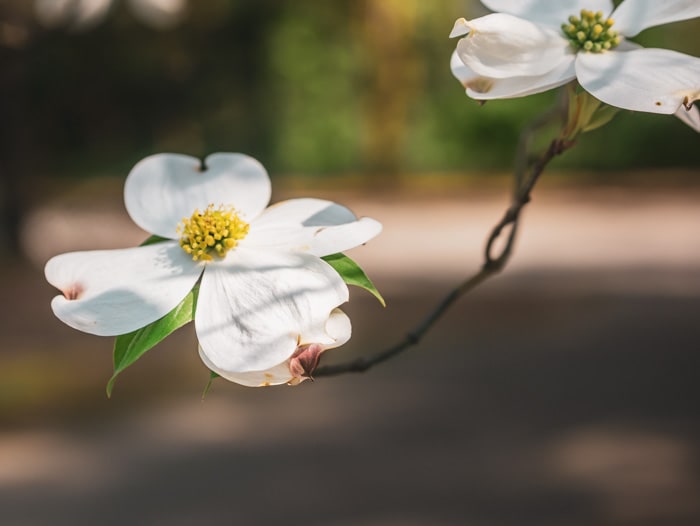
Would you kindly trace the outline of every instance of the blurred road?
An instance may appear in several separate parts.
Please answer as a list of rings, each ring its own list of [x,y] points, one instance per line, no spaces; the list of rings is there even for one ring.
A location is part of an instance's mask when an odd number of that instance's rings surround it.
[[[512,266],[470,296],[462,299],[417,348],[367,373],[320,379],[296,388],[246,389],[219,380],[204,403],[199,397],[207,376],[197,357],[190,328],[172,336],[119,379],[113,400],[104,399],[104,382],[109,377],[111,341],[74,332],[54,320],[47,306],[53,291],[42,281],[39,262],[63,250],[134,244],[144,238],[119,209],[46,205],[28,220],[24,237],[36,267],[5,266],[2,277],[6,300],[0,328],[5,336],[0,361],[0,524],[14,526],[75,525],[306,524],[314,526],[590,526],[680,526],[700,524],[700,344],[700,195],[699,191],[545,190],[529,206]],[[500,193],[450,198],[345,199],[359,215],[370,215],[385,223],[383,237],[353,252],[385,293],[389,306],[384,310],[364,292],[354,290],[348,307],[355,333],[349,345],[326,358],[334,362],[390,345],[420,320],[453,282],[478,266],[483,239],[505,206]],[[77,231],[87,223],[94,232]]]

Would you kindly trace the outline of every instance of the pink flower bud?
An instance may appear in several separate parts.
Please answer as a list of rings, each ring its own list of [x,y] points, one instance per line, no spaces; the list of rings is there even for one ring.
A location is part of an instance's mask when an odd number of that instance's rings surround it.
[[[307,379],[313,379],[312,375],[318,366],[321,354],[325,349],[321,344],[313,343],[311,344],[299,345],[289,361],[289,370],[293,377],[288,383],[290,385],[297,385]]]

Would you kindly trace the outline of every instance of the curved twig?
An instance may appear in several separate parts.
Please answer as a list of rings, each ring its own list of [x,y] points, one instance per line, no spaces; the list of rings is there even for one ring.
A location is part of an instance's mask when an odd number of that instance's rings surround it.
[[[396,344],[382,351],[346,362],[334,365],[321,366],[315,372],[314,377],[330,376],[354,372],[363,372],[401,353],[405,350],[418,344],[423,337],[453,304],[462,296],[475,288],[490,277],[503,269],[511,256],[518,227],[521,209],[530,201],[530,194],[544,170],[551,160],[573,146],[574,142],[559,138],[552,141],[546,151],[532,164],[528,176],[524,179],[527,163],[526,154],[521,149],[528,150],[531,139],[525,135],[532,135],[534,131],[553,119],[560,112],[548,113],[523,131],[519,145],[519,153],[515,172],[516,186],[511,204],[500,221],[493,227],[487,240],[484,255],[484,262],[480,270],[449,291],[445,297],[434,307],[417,327],[408,333]],[[508,226],[509,230],[504,247],[497,256],[493,254],[494,244]]]

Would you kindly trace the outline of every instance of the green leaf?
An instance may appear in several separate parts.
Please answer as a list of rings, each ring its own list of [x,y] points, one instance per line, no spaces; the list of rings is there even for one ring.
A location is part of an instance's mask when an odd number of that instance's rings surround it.
[[[197,284],[181,303],[166,315],[152,323],[135,331],[116,337],[113,354],[114,372],[106,387],[107,396],[111,397],[116,377],[145,353],[171,333],[194,319],[198,289]]]
[[[204,400],[210,391],[212,384],[215,379],[220,377],[221,376],[213,371],[210,371],[210,376],[208,381],[203,391],[202,396],[202,400]]]
[[[342,253],[338,253],[327,256],[321,258],[331,265],[340,275],[347,284],[360,287],[368,291],[375,296],[380,303],[385,307],[386,305],[385,301],[377,289],[369,278],[357,263]]]
[[[155,235],[151,235],[151,236],[146,239],[146,240],[142,242],[140,246],[145,246],[171,240],[171,239]]]
[[[619,111],[619,108],[602,104],[593,114],[584,128],[583,126],[582,132],[586,132],[594,130],[608,123],[616,116]]]

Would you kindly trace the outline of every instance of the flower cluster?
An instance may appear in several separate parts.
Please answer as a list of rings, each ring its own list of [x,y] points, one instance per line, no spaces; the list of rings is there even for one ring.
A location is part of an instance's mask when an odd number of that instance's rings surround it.
[[[572,45],[576,49],[591,52],[598,53],[612,49],[618,46],[620,42],[620,38],[617,31],[613,30],[614,20],[611,18],[605,18],[602,10],[596,13],[586,10],[581,10],[580,17],[573,15],[570,16],[567,22],[562,24],[561,29]]]
[[[218,209],[214,209],[214,205],[210,204],[203,213],[196,209],[191,218],[184,218],[177,231],[180,236],[180,245],[195,261],[199,259],[210,262],[214,256],[224,257],[226,253],[237,245],[239,240],[245,238],[249,230],[249,224],[239,218],[234,209],[228,209],[220,206]]]
[[[470,97],[480,100],[520,97],[545,91],[577,79],[584,89],[603,103],[623,109],[664,114],[674,114],[696,130],[700,132],[700,109],[692,103],[700,98],[700,58],[665,49],[646,49],[628,40],[647,28],[666,23],[700,17],[700,2],[683,0],[624,0],[615,10],[611,0],[482,0],[483,4],[495,13],[471,20],[458,19],[450,36],[461,36],[451,60],[452,73],[461,81]]]
[[[215,374],[244,385],[296,384],[310,376],[322,351],[344,344],[350,338],[350,321],[338,307],[348,300],[348,288],[341,275],[321,257],[336,254],[365,243],[381,232],[381,224],[370,218],[357,218],[350,210],[333,202],[317,199],[292,199],[267,207],[271,190],[269,177],[261,164],[246,155],[221,153],[208,156],[203,170],[199,160],[185,155],[163,154],[147,157],[133,168],[125,184],[125,205],[130,216],[138,226],[157,237],[158,242],[127,249],[75,252],[56,256],[48,262],[44,271],[49,282],[63,292],[50,303],[56,316],[71,327],[97,335],[111,336],[131,333],[169,315],[194,288],[198,288],[194,319],[201,359]]]

